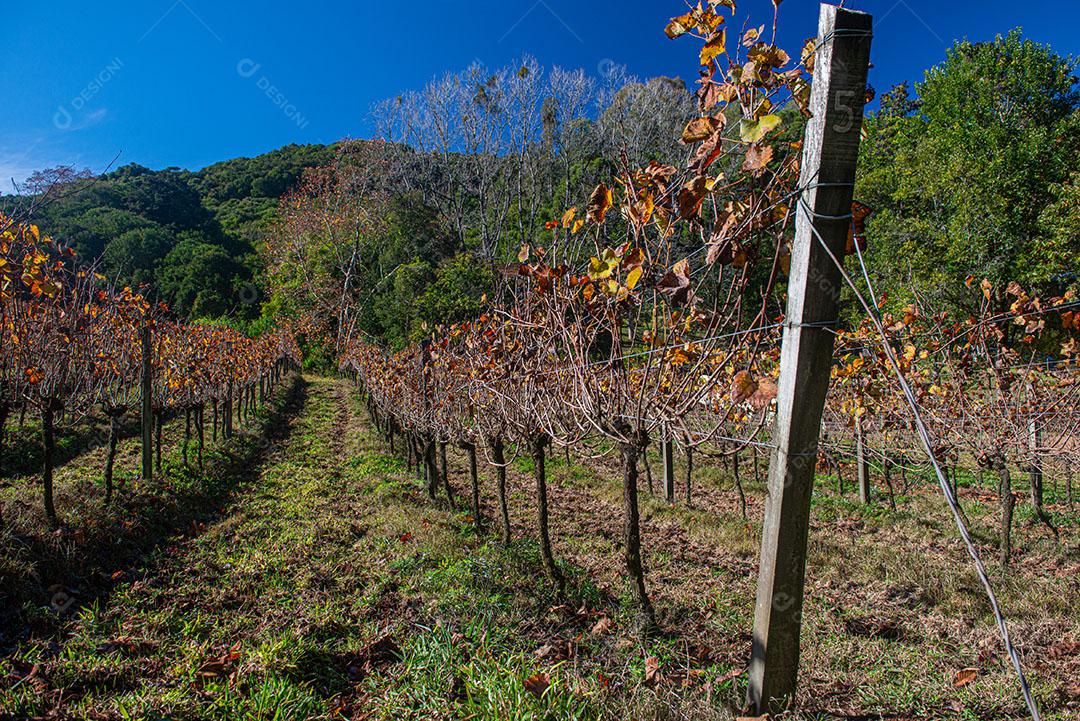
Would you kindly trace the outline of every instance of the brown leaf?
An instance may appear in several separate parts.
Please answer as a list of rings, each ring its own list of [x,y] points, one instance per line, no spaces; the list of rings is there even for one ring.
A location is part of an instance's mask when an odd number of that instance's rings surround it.
[[[609,631],[612,626],[612,622],[610,618],[606,616],[603,616],[594,624],[590,631],[590,635],[593,637],[598,637]]]
[[[675,264],[663,277],[656,287],[659,292],[668,297],[671,304],[676,307],[686,304],[691,298],[691,284],[689,264],[688,259],[683,259]]]
[[[612,192],[604,183],[600,183],[590,196],[589,202],[587,208],[587,216],[589,220],[598,224],[603,223],[607,212],[612,206],[613,202]]]
[[[523,681],[523,685],[528,692],[532,694],[539,700],[550,686],[550,678],[547,673],[541,672],[527,678]]]
[[[975,681],[978,675],[978,669],[969,667],[961,670],[956,673],[953,682],[954,688],[961,688],[970,684]]]
[[[712,33],[700,51],[700,65],[707,66],[717,57],[726,52],[726,30],[722,27]]]
[[[659,659],[654,656],[650,656],[645,661],[645,683],[650,685],[656,683],[660,680],[661,676],[659,672],[660,664]]]
[[[699,175],[686,183],[676,196],[681,219],[688,220],[697,216],[700,209],[708,188],[708,178],[704,175]]]
[[[763,173],[774,154],[773,147],[769,145],[762,146],[758,145],[752,145],[747,151],[745,159],[741,169],[745,171],[750,172],[755,176],[759,176]]]
[[[772,400],[776,398],[778,389],[775,382],[766,379],[758,382],[757,387],[749,399],[752,406],[759,409],[768,406]]]
[[[688,144],[705,140],[709,138],[722,124],[721,120],[716,117],[710,116],[703,116],[691,120],[684,129],[680,139],[682,143]]]
[[[751,397],[758,389],[758,383],[751,375],[748,371],[743,370],[736,373],[732,380],[731,387],[731,396],[733,402],[738,403]]]

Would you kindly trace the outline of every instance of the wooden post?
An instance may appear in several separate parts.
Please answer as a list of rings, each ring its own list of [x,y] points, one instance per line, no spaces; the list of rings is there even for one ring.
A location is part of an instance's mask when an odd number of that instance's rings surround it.
[[[661,454],[661,460],[663,471],[663,482],[666,501],[673,504],[675,500],[674,446],[673,442],[670,438],[663,439],[660,444]]]
[[[1028,439],[1031,462],[1029,468],[1030,494],[1033,506],[1038,510],[1042,509],[1044,502],[1043,496],[1044,474],[1041,455],[1042,437],[1042,429],[1037,418],[1032,418],[1028,425]]]
[[[857,418],[855,422],[856,459],[859,495],[860,502],[868,505],[871,501],[871,490],[869,461],[867,457],[866,452],[864,433],[861,419]]]
[[[149,481],[153,478],[154,418],[152,403],[152,345],[151,330],[149,325],[145,325],[142,330],[141,420],[142,456],[142,481]]]
[[[812,115],[805,130],[795,236],[792,251],[778,390],[774,444],[770,467],[759,569],[747,703],[759,713],[786,708],[794,698],[797,680],[808,527],[822,413],[830,376],[833,345],[832,325],[837,322],[841,274],[822,244],[838,259],[842,259],[848,233],[866,87],[872,22],[868,14],[822,4],[820,11],[814,76],[809,108]]]

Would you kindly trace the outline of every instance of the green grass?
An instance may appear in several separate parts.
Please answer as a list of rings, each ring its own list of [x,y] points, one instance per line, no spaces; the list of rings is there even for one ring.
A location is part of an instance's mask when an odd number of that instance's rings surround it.
[[[727,469],[705,459],[696,463],[693,509],[643,492],[641,502],[649,586],[659,612],[662,634],[642,642],[621,573],[619,473],[611,464],[566,460],[560,449],[549,454],[553,540],[568,587],[561,597],[545,577],[533,531],[531,460],[518,454],[509,475],[514,540],[507,546],[477,529],[465,510],[428,502],[423,487],[370,431],[360,404],[341,381],[306,377],[292,396],[282,393],[256,427],[273,431],[270,444],[255,432],[211,452],[204,473],[182,465],[173,442],[164,479],[152,489],[125,488],[115,509],[100,510],[91,481],[99,473],[93,453],[71,459],[58,478],[58,505],[67,526],[56,538],[42,526],[31,487],[5,490],[5,508],[18,508],[0,560],[21,601],[0,667],[0,710],[16,717],[171,719],[731,719],[744,697],[763,489],[745,467],[750,521],[739,518]],[[937,497],[916,487],[893,512],[883,500],[869,507],[835,493],[835,481],[821,478],[813,505],[802,664],[803,718],[830,718],[838,712],[911,718],[1010,719],[1022,714],[1011,671],[996,647],[988,606]],[[1007,574],[992,562],[996,508],[974,501],[969,490],[964,506],[986,556],[1048,721],[1069,720],[1068,695],[1080,663],[1065,644],[1080,637],[1080,610],[1074,573],[1080,563],[1074,534],[1060,546],[1021,516],[1017,522],[1018,563]],[[77,605],[65,614],[49,609],[44,588],[55,582],[78,588]],[[983,669],[975,684],[956,690],[952,674],[969,665]],[[463,498],[464,460],[455,450],[449,460],[459,499]],[[484,477],[488,527],[495,511],[491,481]]]

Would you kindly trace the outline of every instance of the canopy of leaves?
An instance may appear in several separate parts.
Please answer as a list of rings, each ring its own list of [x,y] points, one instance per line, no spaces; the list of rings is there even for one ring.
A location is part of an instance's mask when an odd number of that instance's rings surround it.
[[[1080,236],[1076,222],[1076,162],[1080,149],[1080,91],[1074,74],[1078,62],[1022,37],[1020,30],[984,43],[957,42],[949,51],[945,61],[927,72],[913,99],[904,85],[883,96],[880,111],[866,122],[867,140],[863,145],[858,196],[876,210],[868,225],[871,265],[878,275],[880,287],[899,303],[921,293],[944,303],[958,304],[966,276],[986,277],[998,288],[1012,279],[1046,291],[1080,252]]]

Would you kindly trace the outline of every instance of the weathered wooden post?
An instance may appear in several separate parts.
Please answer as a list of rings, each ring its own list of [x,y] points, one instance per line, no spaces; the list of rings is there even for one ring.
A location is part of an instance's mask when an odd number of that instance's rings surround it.
[[[870,465],[866,453],[864,430],[861,418],[856,418],[855,423],[856,458],[859,497],[861,504],[870,504],[871,498]]]
[[[151,329],[148,323],[142,327],[141,347],[142,362],[141,381],[141,428],[142,450],[142,481],[148,481],[153,478],[154,418],[152,403],[152,344]]]
[[[842,260],[851,217],[851,206],[865,96],[872,24],[871,15],[823,4],[820,10],[814,77],[810,102],[812,116],[807,125],[804,141],[795,236],[792,252],[777,402],[777,420],[770,468],[759,570],[747,703],[760,713],[785,707],[792,702],[796,690],[809,516],[823,406],[829,381],[833,344],[832,326],[837,322],[841,275],[829,253]]]
[[[1042,429],[1037,418],[1032,418],[1028,425],[1028,441],[1031,458],[1029,469],[1030,495],[1033,507],[1039,512],[1043,508],[1044,500],[1044,475],[1041,455],[1042,451]]]
[[[674,503],[675,499],[674,447],[673,441],[669,437],[665,437],[660,443],[664,490],[666,500],[670,503]]]

